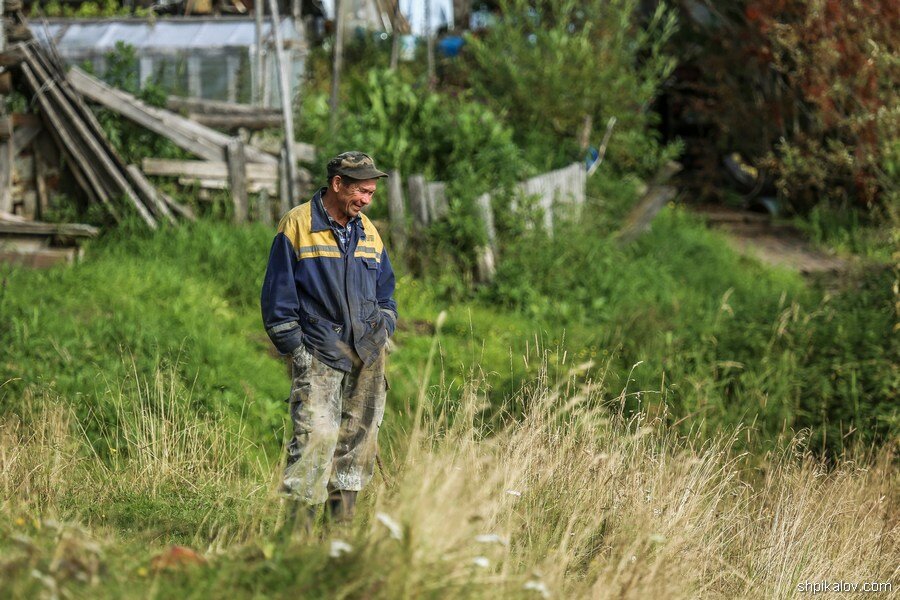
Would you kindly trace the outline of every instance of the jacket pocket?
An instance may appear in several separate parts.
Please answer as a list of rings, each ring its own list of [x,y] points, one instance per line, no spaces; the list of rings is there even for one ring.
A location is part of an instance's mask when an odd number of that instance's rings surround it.
[[[343,326],[332,322],[315,315],[307,315],[303,322],[303,329],[310,348],[327,360],[337,361],[345,357],[345,353],[342,349],[341,343],[343,330]]]

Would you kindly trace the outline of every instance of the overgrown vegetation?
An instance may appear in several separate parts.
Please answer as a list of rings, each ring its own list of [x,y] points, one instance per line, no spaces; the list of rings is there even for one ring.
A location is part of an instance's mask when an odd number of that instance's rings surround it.
[[[578,145],[587,117],[597,129],[591,139],[598,139],[609,117],[617,117],[616,142],[609,160],[624,171],[643,176],[650,176],[660,164],[677,153],[677,147],[660,146],[652,130],[656,116],[650,109],[665,79],[671,75],[676,59],[663,51],[676,26],[673,12],[662,3],[646,21],[640,20],[637,0],[591,0],[580,2],[565,0],[505,0],[500,3],[500,20],[481,37],[467,36],[471,52],[470,79],[475,91],[497,112],[504,115],[515,125],[516,139],[532,163],[543,170],[562,166],[580,154]]]
[[[276,534],[283,515],[275,491],[283,450],[287,378],[260,325],[258,296],[272,231],[264,225],[228,226],[226,202],[211,203],[200,222],[150,233],[126,223],[90,244],[80,265],[44,271],[0,269],[0,588],[14,595],[166,596],[515,597],[786,597],[804,580],[891,581],[900,557],[896,457],[900,428],[900,351],[895,230],[822,204],[802,224],[818,244],[863,258],[839,279],[821,284],[738,256],[722,238],[675,204],[662,209],[650,233],[625,248],[611,239],[653,170],[679,150],[657,140],[649,107],[673,64],[663,49],[675,26],[665,8],[641,20],[632,1],[543,4],[539,20],[526,4],[510,0],[505,18],[481,39],[468,39],[472,72],[431,90],[415,65],[387,71],[387,45],[372,42],[348,49],[367,68],[346,73],[339,129],[331,133],[323,79],[311,83],[303,98],[301,137],[321,147],[316,174],[330,155],[352,146],[373,153],[380,167],[448,182],[452,214],[413,245],[417,260],[393,255],[401,315],[389,367],[388,415],[380,439],[385,468],[365,495],[356,523],[286,540]],[[607,164],[589,182],[587,202],[579,214],[557,214],[555,233],[545,232],[525,199],[513,211],[509,185],[537,171],[582,159],[576,139],[587,115],[598,130],[612,114],[620,118]],[[472,249],[485,241],[470,211],[475,196],[494,193],[500,260],[494,281],[476,288],[466,279]],[[149,155],[183,157],[179,149],[101,110],[100,121],[129,163]],[[122,46],[109,60],[108,80],[154,104],[165,99],[153,86],[138,91],[132,50]],[[199,550],[206,565],[163,568],[154,557],[176,542]],[[376,199],[372,217],[383,217],[384,202]],[[195,204],[192,190],[179,199]]]
[[[900,36],[894,24],[900,17],[896,3],[887,1],[865,2],[770,0],[748,0],[718,7],[671,51],[683,53],[696,73],[693,89],[702,95],[692,109],[694,116],[712,125],[709,135],[718,140],[722,151],[740,150],[759,167],[767,169],[780,195],[796,212],[805,213],[823,201],[842,208],[851,205],[866,209],[896,206],[898,199],[897,175],[900,138],[900,122],[895,91],[900,63]]]
[[[0,421],[0,586],[15,597],[32,597],[41,593],[120,597],[219,596],[417,598],[424,597],[497,598],[571,597],[766,598],[792,596],[803,583],[836,576],[848,581],[892,585],[899,553],[897,536],[898,486],[891,453],[855,454],[829,468],[808,452],[802,437],[754,464],[733,446],[746,432],[682,437],[645,411],[628,418],[618,411],[627,394],[613,398],[596,392],[598,381],[582,382],[577,365],[559,379],[550,376],[544,363],[532,383],[507,406],[522,416],[484,439],[478,417],[485,393],[478,378],[467,381],[459,400],[440,413],[420,410],[404,443],[392,448],[384,471],[367,492],[355,522],[288,537],[277,533],[281,520],[271,464],[255,462],[242,469],[257,443],[242,427],[232,429],[187,409],[181,393],[163,372],[156,381],[140,382],[151,394],[121,398],[117,416],[117,452],[104,461],[84,443],[83,426],[66,405],[41,398],[24,419],[7,413]],[[204,550],[205,556],[166,547],[174,541]],[[423,391],[426,408],[437,399]]]

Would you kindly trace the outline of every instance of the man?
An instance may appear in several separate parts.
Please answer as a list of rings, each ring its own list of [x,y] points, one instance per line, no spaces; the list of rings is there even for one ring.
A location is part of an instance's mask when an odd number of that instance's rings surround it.
[[[383,243],[373,223],[360,211],[372,202],[378,179],[388,176],[375,168],[372,158],[361,152],[344,152],[327,164],[327,184],[309,201],[294,208],[281,219],[271,250],[261,296],[262,315],[267,334],[279,351],[292,357],[292,383],[289,401],[293,429],[282,488],[294,502],[292,511],[296,519],[297,505],[308,505],[313,516],[318,505],[325,503],[335,519],[351,518],[358,492],[372,479],[376,457],[378,431],[383,417],[386,396],[385,345],[395,328],[398,314],[394,299],[395,277]]]

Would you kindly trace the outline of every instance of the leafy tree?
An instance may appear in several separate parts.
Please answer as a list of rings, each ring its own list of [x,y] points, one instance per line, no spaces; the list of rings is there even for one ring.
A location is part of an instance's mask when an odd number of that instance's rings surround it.
[[[698,100],[690,109],[713,128],[711,137],[718,140],[720,151],[738,151],[771,174],[779,193],[796,212],[806,212],[824,199],[837,206],[888,206],[898,198],[897,174],[900,170],[900,113],[897,109],[896,83],[900,74],[900,7],[892,1],[842,2],[835,0],[747,0],[715,7],[706,23],[692,23],[690,35],[680,36],[675,49],[692,67],[697,79],[688,84]]]
[[[660,147],[649,131],[655,117],[649,110],[663,82],[672,72],[676,61],[662,50],[676,28],[674,14],[661,4],[647,19],[640,19],[637,0],[501,0],[501,19],[482,37],[468,36],[474,62],[471,80],[476,90],[499,114],[505,114],[516,130],[517,140],[525,147],[535,149],[529,156],[539,167],[556,166],[571,159],[585,118],[590,116],[599,131],[610,116],[617,116],[616,144],[610,156],[621,168],[646,172],[654,170],[667,149]]]

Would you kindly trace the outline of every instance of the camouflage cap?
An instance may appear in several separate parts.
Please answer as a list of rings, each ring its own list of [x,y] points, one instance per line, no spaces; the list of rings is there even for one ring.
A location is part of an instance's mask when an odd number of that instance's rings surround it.
[[[373,159],[367,154],[357,151],[348,151],[340,154],[331,159],[327,165],[327,176],[329,179],[335,175],[339,175],[359,180],[375,179],[389,176],[387,174],[376,169]]]

